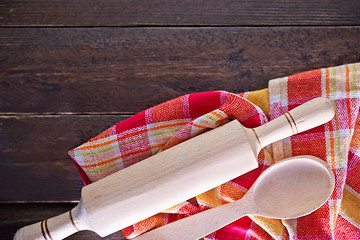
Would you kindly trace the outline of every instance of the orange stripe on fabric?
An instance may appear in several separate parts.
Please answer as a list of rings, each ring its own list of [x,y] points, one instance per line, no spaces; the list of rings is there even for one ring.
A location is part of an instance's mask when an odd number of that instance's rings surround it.
[[[189,122],[189,126],[190,125],[200,128],[204,128],[203,129],[207,128],[207,127],[196,124],[193,122]]]
[[[331,165],[332,169],[335,169],[335,145],[334,132],[333,132],[334,130],[332,124],[329,124],[330,141],[330,151]]]
[[[327,68],[325,69],[326,75],[326,84],[325,82],[326,86],[326,96],[329,97],[330,93],[330,83],[329,74],[330,76],[329,69]]]
[[[169,124],[155,127],[148,129],[141,130],[136,132],[127,134],[123,136],[118,139],[114,139],[106,142],[96,144],[81,146],[75,149],[78,150],[88,150],[90,149],[102,147],[123,139],[138,135],[149,131],[152,131],[164,128],[177,126],[181,125],[185,125],[185,123],[172,123],[174,124]],[[198,126],[196,127],[200,127],[202,126]]]
[[[163,145],[161,144],[157,144],[159,145],[154,145],[154,146],[143,149],[136,151],[125,154],[122,155],[114,158],[109,159],[105,161],[93,164],[85,165],[81,167],[85,168],[90,168],[99,166],[110,163],[119,159],[122,158],[126,157],[140,153],[149,151],[155,148],[160,147]]]
[[[80,151],[86,150],[90,150],[96,148],[102,147],[108,145],[112,143],[117,142],[117,139],[112,139],[114,140],[111,140],[104,142],[101,143],[88,145],[86,144],[83,146],[81,146],[75,149],[77,151],[82,150]]]
[[[215,112],[212,112],[210,113],[216,116],[221,119],[225,118],[224,117],[218,113],[214,111]]]

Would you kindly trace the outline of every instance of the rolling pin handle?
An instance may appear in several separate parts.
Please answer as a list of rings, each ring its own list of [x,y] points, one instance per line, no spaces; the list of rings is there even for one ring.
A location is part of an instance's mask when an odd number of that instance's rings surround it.
[[[328,122],[333,118],[335,114],[335,110],[333,105],[331,101],[327,98],[323,97],[318,97],[307,102],[297,107],[277,118],[276,118],[265,124],[256,128],[250,129],[246,129],[247,135],[253,135],[254,140],[251,142],[255,142],[257,146],[253,147],[255,153],[259,153],[262,148],[272,143],[283,139],[296,134],[324,124]]]
[[[69,211],[60,215],[51,218],[22,228],[18,230],[14,236],[13,240],[60,240],[65,238],[79,231],[84,230],[92,230],[92,229],[86,220],[86,213],[84,209],[81,201],[76,207]]]

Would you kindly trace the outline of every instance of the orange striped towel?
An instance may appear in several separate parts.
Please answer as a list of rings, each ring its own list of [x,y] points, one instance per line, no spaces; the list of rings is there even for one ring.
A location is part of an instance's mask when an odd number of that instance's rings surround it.
[[[85,182],[90,183],[142,160],[150,156],[199,134],[209,128],[214,128],[231,118],[236,118],[246,127],[256,127],[315,97],[323,96],[331,99],[336,107],[336,116],[330,123],[280,141],[266,147],[259,155],[259,168],[205,193],[127,228],[123,230],[124,235],[131,238],[151,229],[204,210],[239,199],[243,196],[260,173],[270,165],[284,158],[299,155],[314,155],[326,161],[332,168],[336,177],[336,186],[332,196],[320,209],[309,215],[298,219],[284,220],[268,219],[260,217],[245,217],[204,238],[216,240],[247,239],[360,239],[360,117],[358,119],[360,91],[360,63],[310,71],[287,77],[271,80],[267,89],[239,94],[234,94],[222,91],[192,94],[180,97],[146,110],[110,128],[101,134],[69,152],[79,169]]]

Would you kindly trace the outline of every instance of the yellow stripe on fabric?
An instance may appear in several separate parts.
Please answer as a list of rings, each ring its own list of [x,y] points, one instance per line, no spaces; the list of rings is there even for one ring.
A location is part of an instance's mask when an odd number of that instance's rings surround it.
[[[166,130],[159,132],[150,133],[147,135],[145,135],[135,139],[129,140],[125,142],[121,142],[121,145],[125,145],[129,144],[133,142],[137,142],[148,138],[149,137],[153,137],[166,134],[171,134],[179,131],[179,129],[168,129],[170,130]],[[93,146],[94,148],[92,151],[97,154],[100,154],[105,153],[110,150],[112,150],[119,147],[118,142],[116,141],[108,141],[110,142],[106,142],[111,146],[104,148],[102,148],[106,145],[102,145],[101,147],[97,147]],[[75,152],[75,156],[77,157],[87,155],[88,153],[88,151],[83,151],[81,152]],[[111,145],[109,144],[114,144],[112,143],[116,143],[116,145]]]
[[[114,149],[118,148],[118,144],[116,142],[116,145],[110,145],[109,147],[101,148],[100,148],[96,150],[94,150],[94,153],[98,154],[102,154],[102,153],[110,151]],[[89,152],[84,152],[86,151],[82,152],[79,154],[75,154],[75,156],[81,156],[89,154],[87,153]]]
[[[350,96],[351,98],[355,97],[359,95],[358,92],[358,86],[357,75],[356,73],[357,69],[355,64],[351,64],[350,66],[349,64],[350,71],[351,77],[350,75],[350,80],[352,84],[351,85],[351,89],[350,89],[351,91]]]
[[[223,203],[233,202],[235,200],[241,199],[244,195],[247,190],[248,189],[241,189],[242,186],[238,186],[234,185],[230,182],[228,182],[226,183],[221,185],[220,192],[220,193]]]
[[[269,94],[269,90],[267,89],[263,89],[261,90],[260,90],[249,92],[246,98],[248,100],[262,109],[265,114],[269,117],[270,111],[270,105]]]
[[[180,209],[186,205],[186,202],[182,202],[174,206],[162,211],[162,213],[177,213]]]
[[[209,205],[213,206],[217,206],[222,205],[222,201],[220,195],[220,186],[215,188],[214,188],[206,192],[196,196],[196,199],[200,202],[207,203],[203,205],[205,205],[209,206]]]
[[[98,144],[96,140],[95,141],[84,144],[75,149],[76,150],[87,150],[95,148],[98,148],[120,140],[136,136],[137,135],[143,134],[149,131],[157,131],[157,130],[166,128],[178,126],[182,126],[188,124],[185,122],[176,122],[174,123],[166,124],[153,127],[154,128],[144,129],[135,132],[131,132],[122,136],[121,136],[117,139],[113,139],[109,141],[107,141],[103,139],[100,140]],[[196,126],[201,128],[203,126]]]
[[[337,85],[336,79],[338,79],[334,76],[336,76],[336,69],[338,68],[331,68],[332,72],[331,70],[330,80],[331,84],[330,86],[332,87],[331,92],[332,99],[336,99],[337,87],[336,89]]]
[[[105,176],[109,175],[108,172],[114,172],[120,170],[115,168],[119,167],[119,162],[117,161],[114,162],[112,162],[105,165],[92,168],[90,168],[86,169],[86,173],[93,176],[94,175],[100,173],[101,173],[101,175]],[[121,161],[122,161],[122,159],[118,159]]]
[[[338,164],[335,163],[337,159],[341,161],[342,157],[342,154],[341,156],[343,146],[342,145],[342,140],[341,136],[340,131],[335,131],[334,134],[334,153],[336,154],[336,158],[334,155],[334,158],[331,164],[333,169],[337,169]],[[333,99],[336,99],[336,94],[338,89],[336,87],[345,85],[343,84],[341,76],[339,76],[343,67],[339,68],[334,67],[329,69],[331,69],[330,75],[330,79],[333,80],[332,83],[333,87],[332,89],[332,93]],[[340,129],[339,123],[338,120],[334,122],[336,123],[335,129]],[[336,80],[337,79],[340,78],[340,82],[338,84]]]
[[[214,122],[220,120],[220,119],[216,118],[215,117],[218,117],[216,114],[213,114],[213,112],[210,113],[203,116],[203,117],[210,120]],[[216,116],[214,117],[212,116],[210,115],[212,114]],[[223,118],[221,115],[221,119],[222,119]]]
[[[350,94],[350,70],[348,65],[345,65],[346,73],[346,102],[348,118],[348,128],[350,129],[352,124],[352,120],[351,105],[350,98],[349,100]],[[349,140],[349,144],[350,146],[351,139],[350,137]]]
[[[98,167],[102,165],[107,164],[114,161],[118,160],[118,159],[126,157],[140,153],[142,153],[150,151],[152,149],[157,148],[162,146],[162,144],[159,144],[154,146],[142,149],[125,154],[109,159],[105,161],[100,162],[92,164],[80,166],[83,168],[89,168]]]
[[[360,96],[360,90],[359,92],[360,88],[359,90],[360,86],[360,84],[358,80],[360,76],[360,68],[359,70],[360,65],[358,64],[353,64],[351,65],[353,69],[352,68],[353,80],[354,87],[353,91],[355,92],[355,96],[357,97]]]
[[[344,187],[343,195],[343,199],[340,208],[343,213],[347,215],[348,219],[349,218],[357,224],[360,225],[360,195],[348,186]]]

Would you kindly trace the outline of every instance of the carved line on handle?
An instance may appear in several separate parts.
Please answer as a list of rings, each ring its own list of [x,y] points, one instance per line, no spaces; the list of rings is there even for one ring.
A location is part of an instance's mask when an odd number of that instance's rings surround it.
[[[286,117],[286,118],[292,130],[293,134],[295,134],[299,133],[296,123],[294,119],[290,113],[288,112],[283,115]]]
[[[71,209],[69,212],[69,216],[72,224],[74,228],[78,231],[80,231],[78,227],[76,225],[73,219],[72,213]]]
[[[263,147],[258,136],[256,132],[252,127],[251,129],[253,132],[255,136],[260,147],[261,150]]]
[[[51,240],[53,240],[50,234],[50,232],[48,228],[48,220],[45,220],[45,226],[46,232],[48,235],[50,239]]]
[[[45,240],[47,240],[47,238],[45,234],[45,232],[43,226],[44,220],[43,220],[40,225],[41,225],[41,231],[43,236]]]
[[[48,240],[48,236],[50,240],[53,240],[50,234],[50,230],[49,232],[47,221],[49,220],[45,219],[47,220],[43,220],[41,223],[41,228],[42,234],[45,240]]]
[[[47,240],[53,240],[53,239],[50,233],[48,226],[48,219],[41,221],[41,231],[44,239]],[[78,227],[76,226],[72,213],[71,209],[69,212],[69,217],[72,225],[76,231],[80,231]]]

